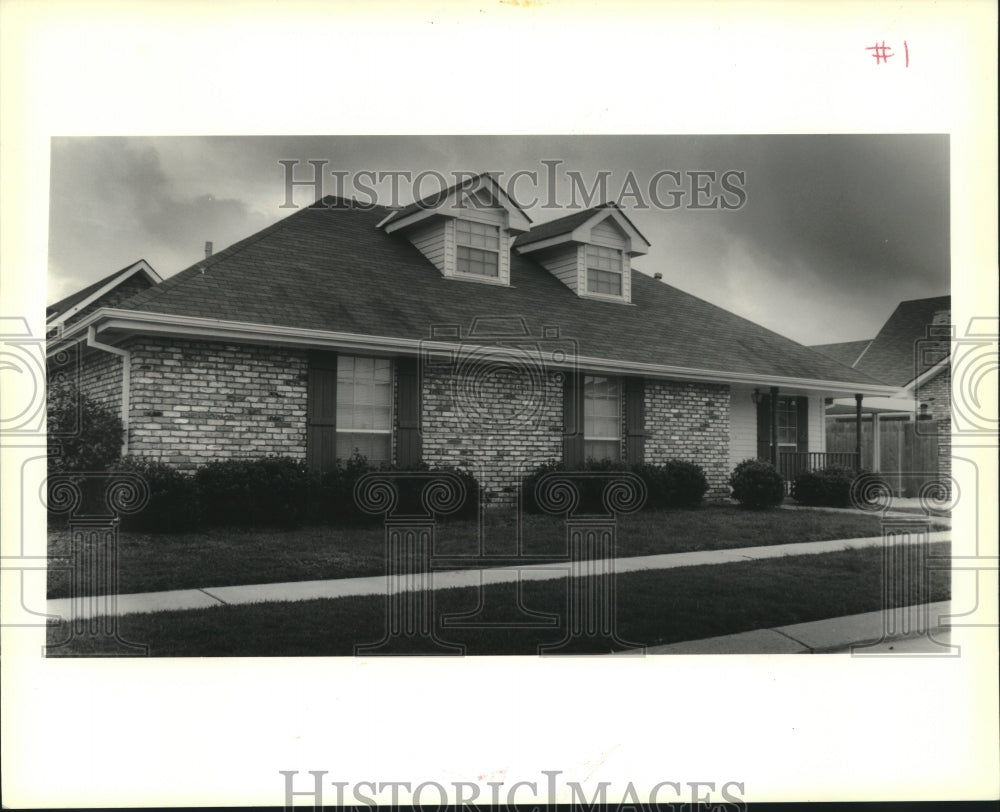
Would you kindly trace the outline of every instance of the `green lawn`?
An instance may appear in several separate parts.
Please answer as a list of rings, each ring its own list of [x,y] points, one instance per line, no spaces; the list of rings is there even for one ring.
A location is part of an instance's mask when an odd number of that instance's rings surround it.
[[[872,548],[729,564],[617,575],[615,626],[619,640],[652,646],[881,609],[881,548]],[[386,627],[386,603],[383,597],[358,597],[293,603],[274,603],[126,616],[119,619],[119,635],[130,642],[148,644],[150,656],[352,656],[356,644],[380,641]],[[472,612],[481,602],[491,620],[514,620],[515,585],[498,585],[483,589],[444,589],[433,594],[436,635],[469,655],[537,654],[539,646],[555,644],[564,638],[568,579],[524,583],[521,604],[531,612],[555,614],[559,625],[546,628],[520,628],[512,624],[475,628],[456,628],[440,624],[443,615]],[[576,641],[565,653],[602,653],[624,646],[586,637]],[[949,572],[933,570],[927,602],[949,599]],[[57,655],[84,656],[103,651],[92,639],[80,638],[58,651]],[[51,624],[48,633],[50,646],[68,639],[67,623]],[[947,556],[950,544],[931,544],[933,555]],[[429,653],[424,645],[410,645],[397,653]]]
[[[379,575],[385,572],[384,537],[381,526],[362,528],[309,527],[292,531],[216,529],[176,534],[122,533],[119,543],[119,593]],[[620,557],[881,535],[878,516],[859,514],[804,511],[749,511],[727,505],[706,505],[697,508],[642,512],[620,518],[616,554]],[[557,559],[566,555],[564,522],[560,517],[527,515],[523,518],[522,549],[517,548],[516,515],[512,512],[488,511],[480,534],[476,521],[443,521],[437,529],[435,555],[450,558],[445,566],[456,569],[511,564],[519,552],[537,561]],[[50,598],[68,597],[68,572],[51,566],[47,591]],[[70,547],[67,529],[54,529],[49,532],[49,554],[66,555]]]

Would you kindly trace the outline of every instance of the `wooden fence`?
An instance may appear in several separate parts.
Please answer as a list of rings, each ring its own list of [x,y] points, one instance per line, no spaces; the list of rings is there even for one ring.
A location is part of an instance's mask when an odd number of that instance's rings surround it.
[[[879,424],[879,452],[878,469],[888,483],[899,496],[916,496],[923,484],[936,478],[938,469],[937,427],[935,421],[923,420],[918,422],[907,419],[883,417]],[[854,452],[856,434],[854,417],[841,420],[827,420],[826,443],[828,452]],[[869,415],[862,420],[861,467],[869,472],[875,470],[873,424]]]

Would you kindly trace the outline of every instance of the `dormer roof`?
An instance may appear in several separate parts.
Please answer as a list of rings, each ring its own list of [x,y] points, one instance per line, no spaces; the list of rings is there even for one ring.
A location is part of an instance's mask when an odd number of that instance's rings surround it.
[[[521,233],[530,230],[532,221],[507,193],[490,173],[484,173],[465,180],[392,212],[376,225],[390,233],[416,225],[432,217],[441,215],[458,218],[470,208],[497,207],[506,211],[508,220],[506,228],[511,233]]]
[[[613,202],[607,202],[592,208],[570,214],[539,225],[517,238],[515,246],[520,253],[526,253],[570,242],[585,244],[592,242],[590,233],[594,226],[609,219],[613,221],[629,240],[628,255],[633,256],[646,254],[650,246],[649,242],[621,209]]]

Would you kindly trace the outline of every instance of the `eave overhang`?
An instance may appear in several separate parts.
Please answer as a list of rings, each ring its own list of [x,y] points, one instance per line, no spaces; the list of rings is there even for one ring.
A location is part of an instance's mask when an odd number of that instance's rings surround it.
[[[430,353],[453,353],[468,349],[469,341],[455,342],[359,334],[108,308],[100,308],[49,342],[48,355],[56,354],[66,345],[85,340],[91,326],[104,343],[113,344],[137,335],[235,342],[309,349],[341,350],[368,354],[421,356]],[[549,352],[537,351],[537,361],[551,368],[578,368],[594,373],[677,379],[749,386],[820,391],[830,394],[857,394],[888,397],[899,391],[897,387],[871,383],[860,383],[698,368],[591,357],[566,358],[563,351]],[[489,350],[501,361],[506,357],[523,362],[524,350],[492,345]]]

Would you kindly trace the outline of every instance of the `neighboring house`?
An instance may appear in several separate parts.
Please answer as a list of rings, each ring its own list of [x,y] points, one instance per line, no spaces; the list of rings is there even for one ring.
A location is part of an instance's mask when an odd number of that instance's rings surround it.
[[[487,174],[427,200],[396,211],[327,197],[124,302],[91,312],[50,343],[50,365],[78,364],[81,388],[124,413],[128,453],[154,457],[187,471],[216,458],[291,455],[322,471],[358,450],[373,461],[462,466],[475,474],[492,502],[512,501],[520,476],[548,459],[575,465],[588,457],[659,463],[671,458],[689,459],[705,468],[712,496],[725,496],[729,471],[744,458],[794,456],[799,467],[824,463],[823,399],[888,396],[893,387],[632,268],[650,245],[622,210],[607,204],[535,226]]]
[[[134,295],[164,281],[145,260],[140,260],[103,278],[49,306],[46,311],[46,331],[48,335],[59,332],[69,325],[80,320],[101,307],[115,307]]]
[[[901,302],[873,340],[816,345],[816,350],[896,387],[892,397],[868,399],[864,408],[863,432],[865,455],[863,462],[874,470],[888,473],[916,475],[911,483],[900,483],[900,490],[914,491],[932,475],[943,476],[950,474],[950,342],[951,336],[950,295]],[[828,445],[835,446],[834,435],[854,429],[842,424],[852,405],[836,398],[827,408]]]

